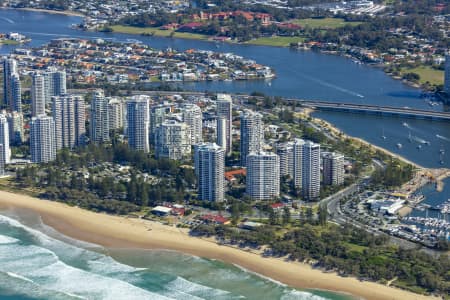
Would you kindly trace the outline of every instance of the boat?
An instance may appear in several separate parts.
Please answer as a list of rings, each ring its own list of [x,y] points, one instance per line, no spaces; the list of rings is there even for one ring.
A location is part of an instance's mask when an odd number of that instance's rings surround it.
[[[423,147],[421,145],[417,145],[416,149],[417,148],[419,150]]]
[[[408,123],[404,122],[401,124],[405,127],[409,127]]]
[[[129,43],[138,44],[142,44],[142,41],[135,39],[126,39],[126,42]]]
[[[402,144],[400,143],[398,143],[396,144],[397,148],[401,149],[402,148]]]
[[[381,136],[384,141],[386,138],[385,134],[384,133],[384,127],[382,130],[382,136]]]
[[[412,139],[411,132],[409,132],[408,137],[409,142],[412,142]]]

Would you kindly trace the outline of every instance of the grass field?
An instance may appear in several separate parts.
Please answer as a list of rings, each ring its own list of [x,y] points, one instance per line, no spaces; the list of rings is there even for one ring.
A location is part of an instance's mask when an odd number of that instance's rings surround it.
[[[402,69],[401,73],[403,74],[412,72],[418,74],[420,77],[419,83],[424,85],[427,81],[428,82],[433,85],[439,85],[444,83],[444,71],[433,69],[427,66],[416,67],[418,68],[408,69]]]
[[[314,19],[311,18],[307,19],[298,19],[293,21],[292,23],[297,24],[304,27],[309,26],[307,27],[313,28],[332,29],[346,26],[347,25],[356,26],[362,23],[363,22],[346,22],[344,19],[340,18],[330,18]]]
[[[268,37],[258,38],[247,42],[248,44],[257,45],[274,46],[283,47],[287,47],[291,44],[289,43],[294,43],[303,42],[305,38],[299,37],[281,37],[275,36],[277,37]]]
[[[16,45],[20,44],[19,42],[12,40],[0,40],[0,44],[9,45]]]
[[[129,26],[119,25],[110,26],[114,32],[130,34],[150,34],[155,36],[164,37],[170,37],[181,38],[192,39],[205,40],[209,38],[209,36],[200,34],[189,33],[181,32],[177,32],[169,30],[162,30],[157,28],[147,27],[145,28]]]

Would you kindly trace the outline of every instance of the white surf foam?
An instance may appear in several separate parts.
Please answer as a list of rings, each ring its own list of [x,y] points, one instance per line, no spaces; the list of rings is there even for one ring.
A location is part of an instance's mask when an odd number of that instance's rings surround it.
[[[16,239],[8,236],[2,235],[0,235],[0,245],[5,244],[10,244],[17,243],[19,240]]]
[[[112,278],[110,278],[95,274],[69,266],[60,261],[39,269],[31,270],[26,277],[33,278],[36,283],[37,278],[43,283],[40,283],[48,289],[79,295],[89,298],[110,299],[158,299],[165,300],[171,298],[154,293],[132,285],[126,282]]]
[[[140,269],[121,264],[104,255],[75,247],[54,239],[11,218],[0,215],[0,223],[7,224],[12,227],[20,228],[37,240],[38,245],[6,244],[0,247],[0,271],[6,272],[28,279],[43,288],[57,292],[79,297],[106,299],[172,299],[169,297],[160,295],[133,285],[120,279],[107,276],[116,273],[125,277],[125,273],[134,272]],[[71,252],[73,257],[89,265],[90,260],[95,261],[90,263],[89,270],[84,270],[73,266],[61,261],[54,249],[58,252]]]
[[[181,277],[177,277],[176,279],[168,283],[165,288],[174,292],[175,290],[178,294],[174,296],[178,299],[220,299],[227,296],[231,297],[230,293],[227,291],[216,289],[199,284],[189,281]]]
[[[328,299],[317,295],[315,295],[309,292],[303,291],[294,290],[290,290],[289,292],[281,297],[280,300],[326,300]]]
[[[11,272],[7,272],[5,273],[11,277],[17,278],[31,283],[35,283],[32,280],[18,274]]]

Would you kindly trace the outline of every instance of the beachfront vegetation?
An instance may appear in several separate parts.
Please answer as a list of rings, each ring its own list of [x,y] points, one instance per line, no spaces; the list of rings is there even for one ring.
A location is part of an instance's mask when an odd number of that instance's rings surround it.
[[[286,231],[285,227],[278,225],[272,226],[266,225],[253,231],[241,230],[226,226],[201,225],[192,230],[192,234],[198,236],[215,236],[220,243],[234,245],[244,248],[248,247],[258,249],[264,247],[264,256],[287,257],[291,260],[308,262],[327,271],[335,271],[344,276],[352,275],[361,279],[374,280],[380,282],[392,281],[391,285],[421,293],[439,293],[446,294],[450,293],[450,281],[448,270],[450,270],[450,258],[444,254],[437,258],[414,249],[408,250],[388,244],[389,237],[383,235],[375,236],[355,227],[348,225],[341,227],[333,225],[319,226],[317,220],[312,221],[297,221],[292,224],[291,229]]]
[[[186,192],[195,182],[195,177],[191,168],[180,168],[180,162],[164,159],[154,159],[148,154],[131,150],[125,145],[121,143],[114,143],[110,146],[90,145],[73,152],[63,150],[59,152],[57,158],[54,162],[37,166],[28,166],[16,172],[17,185],[24,188],[40,189],[39,197],[47,199],[60,201],[96,211],[105,211],[110,213],[125,214],[138,210],[142,207],[155,205],[165,201],[170,202],[185,199]],[[120,169],[119,164],[123,166],[131,166],[131,172],[121,177],[122,171],[113,171]],[[153,180],[145,180],[145,178],[153,178]]]

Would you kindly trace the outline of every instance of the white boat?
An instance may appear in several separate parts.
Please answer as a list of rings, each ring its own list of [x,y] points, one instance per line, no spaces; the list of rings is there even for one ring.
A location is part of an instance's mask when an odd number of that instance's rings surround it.
[[[384,133],[384,127],[382,130],[382,136],[381,136],[384,141],[386,138],[385,134]]]
[[[402,148],[402,144],[400,143],[398,143],[396,144],[397,148],[401,149]]]

